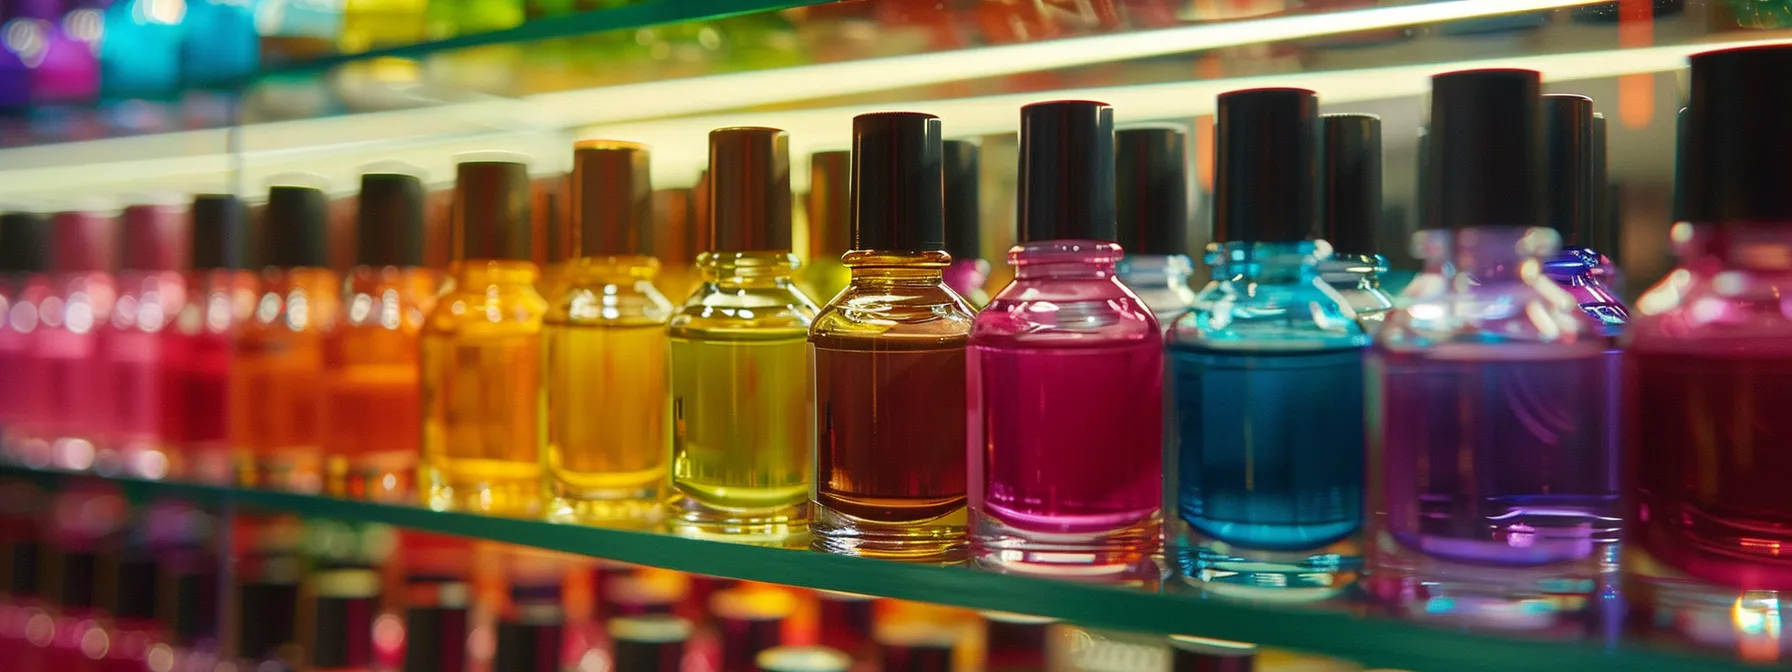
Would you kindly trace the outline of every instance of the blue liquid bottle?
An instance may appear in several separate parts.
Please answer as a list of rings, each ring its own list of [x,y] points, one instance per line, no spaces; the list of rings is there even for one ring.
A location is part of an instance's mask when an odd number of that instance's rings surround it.
[[[1186,135],[1180,128],[1167,126],[1125,129],[1116,132],[1117,238],[1126,254],[1118,266],[1121,281],[1134,290],[1165,328],[1192,306],[1196,295],[1189,284],[1195,267],[1188,254],[1187,231],[1189,222]]]
[[[1175,322],[1168,335],[1175,410],[1173,463],[1178,514],[1170,538],[1183,576],[1217,594],[1257,597],[1270,590],[1276,599],[1320,599],[1335,594],[1354,580],[1358,566],[1363,466],[1363,349],[1368,339],[1339,294],[1321,278],[1321,263],[1332,253],[1328,242],[1308,239],[1315,225],[1317,97],[1299,89],[1260,89],[1223,94],[1218,101],[1215,233],[1206,258],[1214,279],[1198,296],[1193,309]]]

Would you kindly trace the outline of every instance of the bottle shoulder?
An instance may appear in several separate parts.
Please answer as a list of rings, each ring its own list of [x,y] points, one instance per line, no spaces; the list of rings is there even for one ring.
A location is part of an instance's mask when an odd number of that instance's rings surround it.
[[[1710,264],[1691,263],[1675,268],[1636,300],[1627,329],[1629,348],[1661,351],[1725,349],[1740,353],[1769,351],[1792,355],[1792,296],[1783,296],[1785,288],[1792,286],[1792,270],[1732,269]]]
[[[1554,283],[1538,274],[1525,280],[1480,284],[1463,273],[1441,281],[1438,291],[1408,298],[1404,305],[1386,313],[1376,337],[1377,345],[1394,350],[1426,348],[1449,345],[1545,345],[1573,350],[1583,348],[1601,350],[1609,346],[1609,339],[1597,332],[1573,298]]]
[[[648,279],[620,280],[613,278],[587,278],[572,280],[562,287],[558,296],[552,297],[545,321],[550,324],[602,325],[607,324],[665,324],[675,308],[669,299]]]
[[[705,282],[682,304],[675,308],[668,323],[675,337],[704,332],[727,332],[743,336],[774,338],[806,336],[819,311],[814,301],[788,280],[780,280],[773,284],[736,287],[724,287],[715,282]]]
[[[975,313],[966,300],[943,284],[929,285],[874,285],[850,284],[818,313],[810,331],[811,339],[836,337],[844,338],[895,337],[962,339],[970,332]]]
[[[549,309],[549,303],[530,282],[475,284],[450,280],[436,300],[435,306],[428,312],[424,324],[424,334],[446,335],[459,334],[501,335],[538,332]]]
[[[1150,308],[1130,289],[1113,277],[1097,279],[1017,279],[999,292],[974,320],[971,334],[972,344],[1016,343],[1046,347],[1078,347],[1139,342],[1161,343],[1161,329]]]
[[[1301,282],[1275,283],[1250,283],[1222,280],[1211,281],[1196,297],[1191,308],[1169,326],[1167,338],[1171,344],[1188,347],[1262,349],[1327,349],[1361,347],[1370,341],[1348,300],[1323,280],[1313,277]]]

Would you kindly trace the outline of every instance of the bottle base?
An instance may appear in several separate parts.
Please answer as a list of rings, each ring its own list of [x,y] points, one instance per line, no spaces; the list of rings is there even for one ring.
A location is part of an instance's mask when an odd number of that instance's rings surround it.
[[[1504,567],[1444,561],[1409,550],[1392,539],[1382,539],[1367,565],[1362,583],[1373,600],[1395,617],[1457,627],[1518,632],[1549,637],[1577,638],[1606,630],[1621,616],[1621,606],[1604,601],[1601,595],[1616,584],[1616,544],[1597,547],[1583,559],[1534,566]]]
[[[414,453],[393,452],[395,453],[350,456],[336,455],[329,458],[327,466],[326,489],[333,496],[351,499],[392,503],[414,501],[416,465]]]
[[[439,511],[453,511],[505,517],[535,518],[541,514],[539,482],[532,480],[490,480],[463,482],[455,482],[445,479],[430,479],[422,498],[426,507]]]
[[[1345,591],[1358,579],[1362,564],[1360,543],[1353,537],[1316,549],[1296,551],[1273,551],[1239,548],[1223,541],[1189,533],[1185,542],[1170,550],[1169,555],[1183,581],[1215,596],[1286,602],[1302,602],[1329,599]]]
[[[264,451],[244,458],[239,468],[239,485],[306,494],[317,494],[323,491],[322,465],[316,447],[303,448],[288,448]]]
[[[1680,573],[1640,549],[1624,550],[1622,585],[1628,611],[1627,625],[1634,634],[1714,653],[1727,653],[1748,662],[1761,663],[1777,662],[1792,656],[1792,642],[1782,638],[1783,626],[1780,606],[1792,598],[1792,591],[1754,590],[1711,584]]]
[[[121,439],[108,441],[100,446],[93,460],[93,470],[104,477],[123,476],[148,480],[160,480],[169,476],[173,466],[172,451],[153,439],[142,438],[138,439]]]
[[[999,571],[1070,578],[1079,577],[1102,579],[1135,572],[1159,547],[1161,530],[1158,516],[1154,514],[1143,520],[1123,528],[1081,533],[1057,533],[1023,530],[974,511],[970,514],[971,525],[970,554],[979,565]]]
[[[814,512],[812,549],[820,552],[914,562],[951,564],[963,561],[967,555],[968,541],[966,537],[965,510],[961,508],[943,516],[923,521],[896,523],[872,521],[847,515],[818,504],[812,504]]]
[[[554,522],[626,529],[646,529],[654,527],[661,521],[663,511],[657,498],[605,499],[574,499],[561,496],[551,499],[546,506],[546,518]]]
[[[806,546],[808,542],[809,506],[807,502],[771,509],[731,509],[713,506],[681,494],[672,497],[665,505],[666,527],[671,533],[686,537],[785,547]]]

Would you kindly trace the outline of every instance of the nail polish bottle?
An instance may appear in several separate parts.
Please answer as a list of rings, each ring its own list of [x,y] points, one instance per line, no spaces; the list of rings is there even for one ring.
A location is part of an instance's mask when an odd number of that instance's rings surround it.
[[[39,323],[32,351],[43,367],[45,388],[40,392],[48,402],[38,422],[50,447],[50,465],[61,469],[84,470],[92,468],[96,457],[96,431],[109,410],[106,403],[112,393],[111,382],[98,354],[101,330],[109,322],[116,295],[114,276],[118,245],[117,221],[108,213],[68,211],[54,215],[51,224],[51,292],[39,305]]]
[[[1378,116],[1363,114],[1332,114],[1320,116],[1319,234],[1332,248],[1332,255],[1321,262],[1322,279],[1344,299],[1367,334],[1372,335],[1393,305],[1393,297],[1381,287],[1381,275],[1389,270],[1387,259],[1380,254],[1378,235],[1382,217],[1382,155],[1381,122]]]
[[[697,230],[696,195],[694,189],[660,189],[653,192],[654,230],[652,256],[660,261],[661,268],[655,284],[668,299],[678,303],[690,295],[701,282],[700,274],[693,263],[697,256]]]
[[[984,654],[983,669],[993,672],[1034,672],[1047,669],[1049,638],[1058,621],[1053,619],[1021,614],[1001,612],[981,612],[984,622]]]
[[[978,310],[988,303],[989,295],[985,289],[990,271],[990,263],[983,258],[981,247],[981,181],[979,165],[979,146],[972,141],[948,140],[942,142],[943,151],[945,240],[945,250],[953,260],[944,272],[945,284]]]
[[[719,659],[711,667],[719,672],[752,672],[757,669],[755,662],[760,653],[784,645],[784,627],[793,610],[793,600],[788,593],[775,589],[749,588],[735,588],[718,592],[710,598],[709,610],[716,620],[715,628],[719,637]]]
[[[797,271],[798,285],[807,295],[823,303],[831,299],[850,282],[851,272],[840,258],[851,249],[851,225],[853,209],[852,157],[850,151],[829,151],[813,154],[810,159],[810,188],[806,201],[808,229],[808,258]]]
[[[425,317],[433,307],[441,281],[438,272],[424,267],[424,188],[418,176],[396,173],[368,173],[361,176],[356,233],[356,264],[344,282],[342,319],[325,343],[323,437],[328,492],[338,496],[385,501],[412,501],[419,455],[420,391],[418,372],[420,334]]]
[[[95,470],[153,480],[168,476],[175,438],[170,431],[171,420],[179,418],[183,401],[174,372],[185,365],[187,339],[180,335],[175,323],[182,307],[187,303],[186,286],[189,216],[181,206],[141,204],[126,207],[121,218],[124,231],[122,262],[117,278],[118,293],[111,319],[102,327],[98,355],[111,389],[108,409],[97,419],[103,423],[98,431],[100,447]]]
[[[877,636],[879,669],[885,672],[954,672],[957,668],[955,650],[958,639],[958,631],[948,626],[924,622],[894,624],[882,628]]]
[[[496,648],[491,669],[518,672],[562,672],[564,632],[564,615],[561,605],[561,585],[547,585],[516,585],[511,587],[511,601],[506,614],[498,621]]]
[[[168,518],[168,509],[181,510],[182,504],[157,502],[136,509],[130,525],[121,531],[122,542],[107,563],[105,574],[111,578],[100,585],[109,589],[105,602],[110,618],[105,629],[104,648],[95,647],[87,652],[90,658],[97,652],[101,653],[94,666],[95,672],[134,672],[149,669],[152,660],[172,660],[166,643],[171,634],[158,618],[158,597],[163,588],[163,554],[170,549],[167,526],[161,519]]]
[[[877,600],[870,596],[830,591],[817,591],[816,595],[819,606],[819,643],[859,657],[873,644],[872,637],[875,624],[875,611]]]
[[[104,558],[110,558],[115,551],[117,534],[126,526],[128,506],[120,493],[100,482],[75,484],[53,496],[49,510],[50,553],[45,556],[50,582],[56,596],[53,616],[37,634],[48,636],[32,640],[45,650],[46,670],[82,669],[96,657],[92,640],[104,636],[109,619],[100,599],[103,595],[98,583]]]
[[[1422,260],[1422,268],[1407,281],[1397,294],[1396,304],[1410,303],[1414,299],[1444,292],[1449,284],[1447,279],[1455,275],[1452,231],[1442,223],[1438,199],[1439,186],[1438,175],[1431,159],[1430,132],[1427,127],[1420,126],[1417,145],[1417,186],[1415,197],[1419,229],[1409,239],[1408,253],[1414,258]]]
[[[1008,253],[1017,275],[974,320],[967,360],[969,524],[973,554],[984,564],[1020,570],[1122,573],[1156,550],[1160,536],[1163,351],[1159,325],[1144,304],[1116,275],[1122,252],[1115,240],[1112,107],[1090,101],[1053,101],[1021,108],[1020,243]]]
[[[753,669],[757,672],[847,672],[852,666],[852,659],[844,653],[830,648],[819,646],[778,646],[763,651],[755,656]]]
[[[32,354],[35,332],[39,323],[40,303],[49,296],[51,288],[48,276],[51,227],[48,218],[34,213],[11,212],[0,215],[0,306],[6,319],[0,320],[0,375],[11,382],[0,386],[0,454],[8,462],[42,467],[47,461],[47,451],[33,435],[29,424],[38,415],[37,406],[43,402],[43,372],[40,363]]]
[[[1254,672],[1257,646],[1252,644],[1209,639],[1178,635],[1174,635],[1169,638],[1171,653],[1171,672]]]
[[[1605,197],[1603,180],[1596,180],[1595,127],[1592,99],[1583,96],[1566,94],[1544,95],[1542,113],[1546,137],[1546,204],[1548,225],[1557,231],[1565,246],[1544,262],[1543,273],[1569,293],[1602,335],[1615,338],[1628,320],[1628,310],[1604,282],[1615,267],[1601,252],[1592,247],[1599,202]]]
[[[1792,561],[1774,550],[1792,540],[1792,506],[1777,475],[1792,467],[1791,457],[1778,449],[1792,433],[1792,418],[1781,412],[1792,386],[1792,329],[1781,296],[1792,277],[1785,255],[1792,250],[1792,193],[1785,188],[1792,169],[1785,153],[1792,131],[1783,125],[1784,111],[1792,106],[1792,90],[1759,85],[1792,67],[1792,49],[1777,45],[1712,51],[1691,56],[1691,90],[1682,139],[1683,219],[1670,230],[1678,255],[1677,267],[1636,301],[1624,354],[1626,399],[1624,417],[1627,505],[1624,591],[1636,621],[1650,630],[1674,631],[1697,644],[1725,648],[1753,662],[1784,660],[1784,644],[1775,623],[1783,590],[1792,590]]]
[[[505,161],[470,161],[459,164],[454,200],[452,229],[454,258],[447,283],[424,325],[420,366],[424,409],[422,483],[424,501],[430,508],[532,517],[540,512],[539,404],[542,320],[550,307],[536,289],[540,270],[531,260],[529,181],[525,164]]]
[[[221,554],[219,547],[220,518],[198,509],[183,506],[158,511],[161,515],[151,520],[158,536],[166,540],[158,553],[163,576],[159,584],[158,615],[167,636],[163,652],[152,651],[152,656],[166,655],[171,662],[170,672],[211,672],[220,659],[219,601]]]
[[[660,263],[651,255],[653,239],[649,151],[640,144],[599,140],[575,145],[570,198],[576,255],[563,268],[564,293],[552,297],[543,328],[545,398],[547,406],[544,484],[550,518],[573,522],[645,525],[656,517],[666,476],[668,438],[666,325],[673,307],[654,285]]]
[[[433,577],[410,577],[407,584],[403,672],[459,672],[467,669],[469,659],[467,649],[470,629],[469,599],[471,591],[467,583]]]
[[[1222,595],[1273,595],[1278,600],[1326,598],[1348,587],[1359,568],[1363,454],[1363,349],[1369,341],[1341,298],[1320,276],[1331,246],[1313,238],[1318,180],[1318,97],[1302,89],[1253,89],[1220,95],[1216,127],[1215,218],[1206,261],[1213,275],[1189,311],[1168,329],[1176,436],[1173,459],[1178,516],[1170,527],[1183,577]]]
[[[611,618],[605,627],[614,645],[611,669],[617,672],[680,672],[683,667],[687,643],[693,634],[693,625],[683,618],[667,615],[643,615]]]
[[[328,266],[328,197],[319,189],[302,186],[278,185],[271,187],[263,218],[265,267],[260,270],[254,314],[239,330],[230,371],[230,441],[239,454],[238,481],[247,485],[299,492],[321,491],[323,474],[324,350],[329,334],[339,320],[342,284],[339,274]]]
[[[0,655],[6,660],[23,662],[22,667],[28,669],[37,662],[26,657],[26,653],[35,647],[28,641],[32,623],[45,613],[46,605],[42,591],[41,562],[46,538],[44,510],[50,497],[36,485],[23,481],[0,484],[0,526]],[[10,229],[0,228],[0,236]],[[7,221],[0,218],[0,226]]]
[[[310,606],[311,645],[308,651],[308,669],[314,672],[371,672],[375,669],[374,642],[374,623],[379,611],[381,589],[379,573],[374,568],[337,568],[317,571],[310,579],[312,602]]]
[[[1196,293],[1189,285],[1195,267],[1187,252],[1187,231],[1190,221],[1185,132],[1175,127],[1130,128],[1116,132],[1117,241],[1126,254],[1119,264],[1120,281],[1140,296],[1162,327],[1167,327],[1193,305]]]
[[[45,0],[41,2],[22,2],[17,4],[9,32],[29,36],[28,49],[24,50],[31,65],[30,96],[34,106],[79,105],[95,102],[100,86],[100,70],[97,41],[102,37],[103,25],[98,9],[73,9],[65,0]]]
[[[101,10],[101,39],[95,40],[102,97],[110,101],[123,101],[136,98],[165,99],[174,97],[180,80],[179,46],[183,29],[184,7],[174,7],[151,0],[119,0]]]
[[[257,278],[253,270],[261,265],[259,255],[251,255],[247,210],[242,202],[230,195],[201,195],[194,198],[191,208],[190,271],[185,283],[187,299],[175,321],[175,336],[185,343],[173,348],[185,355],[164,371],[172,379],[168,384],[179,401],[168,421],[170,442],[175,448],[169,474],[176,478],[220,485],[233,482],[230,426],[233,410],[230,373],[238,334],[253,317],[257,302]]]
[[[792,281],[796,260],[790,252],[790,201],[787,134],[771,128],[723,128],[710,132],[710,222],[707,250],[697,259],[705,282],[675,313],[669,325],[673,425],[671,493],[668,505],[673,530],[683,535],[719,535],[742,541],[780,543],[807,526],[810,479],[814,472],[810,433],[813,426],[812,377],[807,335],[818,308]]]
[[[297,518],[237,516],[233,533],[239,554],[235,561],[236,588],[236,669],[251,669],[263,672],[288,672],[299,669],[303,656],[299,635],[300,605],[305,568],[301,522]]]
[[[261,42],[255,23],[255,8],[232,0],[192,0],[184,4],[186,10],[179,42],[179,73],[182,85],[188,88],[233,86],[256,69],[260,62]]]
[[[828,552],[927,561],[961,560],[965,544],[965,348],[975,311],[943,283],[943,271],[951,261],[944,248],[941,121],[932,115],[896,112],[855,116],[852,167],[851,250],[842,258],[852,281],[823,308],[810,330],[815,375],[816,449],[814,548]]]
[[[1436,173],[1439,220],[1451,229],[1446,286],[1388,314],[1369,361],[1368,573],[1370,593],[1402,616],[1455,623],[1498,620],[1503,627],[1546,630],[1582,628],[1579,603],[1562,595],[1587,594],[1601,574],[1612,568],[1619,524],[1616,459],[1608,442],[1614,418],[1604,339],[1593,332],[1571,298],[1541,273],[1541,260],[1556,251],[1558,236],[1544,226],[1544,157],[1538,72],[1521,70],[1474,70],[1434,76],[1429,148]]]

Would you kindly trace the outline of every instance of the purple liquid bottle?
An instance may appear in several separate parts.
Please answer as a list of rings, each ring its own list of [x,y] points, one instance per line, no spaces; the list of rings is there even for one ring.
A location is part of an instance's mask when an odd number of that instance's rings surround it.
[[[1600,217],[1599,205],[1605,199],[1603,120],[1593,113],[1593,100],[1584,96],[1568,94],[1544,95],[1543,118],[1546,136],[1548,225],[1557,230],[1566,245],[1544,263],[1543,273],[1569,293],[1591,321],[1597,333],[1615,338],[1629,319],[1628,311],[1608,284],[1617,269],[1602,251],[1615,250],[1615,240],[1596,240],[1596,233],[1615,234],[1611,227],[1595,226]],[[1610,356],[1617,357],[1615,342]]]
[[[1115,277],[1122,250],[1115,242],[1113,111],[1103,103],[1055,100],[1022,108],[1020,212],[1021,243],[1009,252],[1017,277],[976,317],[968,357],[968,466],[972,553],[986,566],[1045,573],[1123,572],[1157,548],[1161,505],[1162,355],[1158,323],[1139,298]]]
[[[1538,73],[1518,69],[1447,73],[1433,79],[1430,141],[1440,220],[1453,234],[1444,250],[1452,257],[1444,287],[1390,313],[1371,354],[1369,373],[1369,591],[1400,614],[1511,629],[1571,631],[1587,621],[1579,613],[1613,563],[1619,523],[1616,459],[1609,440],[1613,421],[1606,340],[1595,332],[1569,296],[1540,273],[1541,260],[1556,252],[1556,232],[1543,227],[1543,146]]]

